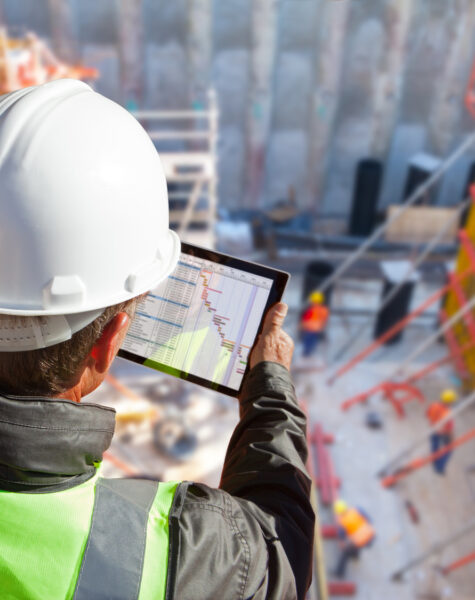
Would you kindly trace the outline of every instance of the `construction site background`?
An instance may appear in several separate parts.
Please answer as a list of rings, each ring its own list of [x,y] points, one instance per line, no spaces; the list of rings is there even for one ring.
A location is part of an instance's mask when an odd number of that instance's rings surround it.
[[[337,217],[331,227],[343,232],[351,209],[351,195],[356,161],[368,155],[385,159],[385,174],[380,201],[381,209],[402,196],[406,161],[421,150],[443,157],[459,144],[472,124],[463,107],[463,95],[474,54],[475,4],[470,0],[227,0],[223,2],[207,0],[1,0],[0,19],[14,34],[16,29],[31,30],[44,39],[63,61],[74,62],[77,58],[101,71],[95,89],[114,100],[141,108],[166,109],[204,105],[209,86],[216,88],[220,113],[219,188],[220,207],[234,211],[263,208],[287,195],[289,187],[294,185],[298,207],[326,217]],[[463,157],[434,192],[436,205],[454,205],[463,191],[466,168],[474,154]]]
[[[309,417],[310,469],[320,521],[316,531],[315,571],[309,599],[350,596],[365,600],[475,600],[475,459],[475,249],[475,113],[475,2],[465,0],[0,0],[0,81],[2,93],[58,77],[79,77],[132,112],[147,129],[162,157],[170,193],[170,219],[182,239],[287,270],[293,275],[284,297],[290,308],[285,326],[296,342],[293,374],[299,398]],[[106,476],[145,476],[168,480],[196,480],[217,486],[226,447],[238,417],[236,400],[117,358],[105,384],[90,398],[117,409],[117,433],[103,463]],[[346,580],[337,579],[334,571],[344,543],[338,537],[331,503],[339,496],[369,515],[377,537],[348,568]],[[451,409],[454,422],[453,453],[444,476],[435,471],[426,408],[448,387],[460,397]],[[304,356],[300,321],[310,293],[321,290],[330,313],[312,355]]]

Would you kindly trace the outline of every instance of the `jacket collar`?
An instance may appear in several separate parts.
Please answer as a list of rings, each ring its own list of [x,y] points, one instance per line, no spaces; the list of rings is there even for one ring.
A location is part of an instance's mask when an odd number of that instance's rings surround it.
[[[93,476],[105,450],[109,447],[115,427],[115,410],[111,408],[89,403],[78,403],[68,400],[37,397],[22,397],[6,395],[0,396],[0,489],[21,492],[51,492],[75,486]]]

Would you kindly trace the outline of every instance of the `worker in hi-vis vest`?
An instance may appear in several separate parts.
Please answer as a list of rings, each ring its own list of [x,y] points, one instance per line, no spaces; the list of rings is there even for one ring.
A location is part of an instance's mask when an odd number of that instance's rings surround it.
[[[278,303],[269,312],[250,358],[250,366],[239,401],[240,419],[230,441],[218,490],[199,483],[102,478],[101,459],[114,434],[115,410],[82,400],[103,381],[133,318],[137,299],[164,279],[176,265],[180,251],[179,238],[169,228],[166,183],[160,160],[151,140],[132,115],[82,82],[64,79],[14,92],[0,99],[0,599],[50,600],[139,599],[303,599],[310,582],[314,517],[309,498],[310,481],[306,471],[305,416],[299,408],[289,372],[293,343],[281,328],[287,307]]]
[[[441,420],[448,419],[436,430],[430,435],[431,447],[431,452],[435,453],[452,443],[454,434],[454,424],[453,419],[448,418],[451,413],[450,407],[457,399],[457,393],[452,389],[444,389],[440,396],[440,401],[436,401],[430,404],[426,412],[426,416],[431,426],[436,426]],[[444,475],[449,460],[453,452],[449,451],[433,460],[432,464],[435,472],[440,475]]]
[[[301,338],[303,346],[303,356],[307,357],[313,354],[322,338],[329,316],[329,310],[325,303],[325,297],[321,291],[315,291],[310,294],[308,301],[309,306],[304,311],[301,317],[300,324]]]
[[[357,559],[361,549],[369,545],[373,542],[375,535],[375,531],[368,516],[362,509],[350,507],[344,500],[339,499],[334,502],[333,507],[334,513],[338,526],[339,537],[343,540],[343,546],[335,573],[338,578],[345,578],[347,564],[350,559]]]

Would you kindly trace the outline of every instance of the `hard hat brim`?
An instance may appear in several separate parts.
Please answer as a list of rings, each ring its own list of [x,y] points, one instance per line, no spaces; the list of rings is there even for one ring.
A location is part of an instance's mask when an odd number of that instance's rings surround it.
[[[73,334],[90,324],[109,306],[132,299],[151,290],[167,277],[175,268],[180,255],[181,245],[178,235],[174,231],[169,230],[171,251],[163,265],[163,270],[152,279],[143,281],[133,292],[129,291],[121,298],[112,300],[106,305],[92,309],[72,312],[68,314],[57,315],[57,310],[45,311],[32,310],[24,311],[0,309],[0,313],[10,316],[43,317],[41,325],[37,323],[28,323],[22,328],[17,322],[14,329],[8,327],[8,319],[0,329],[0,352],[12,352],[33,350],[52,346],[70,339]]]

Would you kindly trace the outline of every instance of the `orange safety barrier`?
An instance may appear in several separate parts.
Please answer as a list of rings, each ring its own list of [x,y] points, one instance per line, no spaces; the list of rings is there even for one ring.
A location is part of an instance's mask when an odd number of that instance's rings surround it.
[[[439,449],[438,451],[427,456],[415,459],[402,468],[397,470],[394,474],[384,477],[381,482],[384,487],[391,487],[397,483],[397,482],[416,470],[430,463],[470,440],[475,438],[475,429],[472,430],[457,438],[452,442],[443,448]]]

